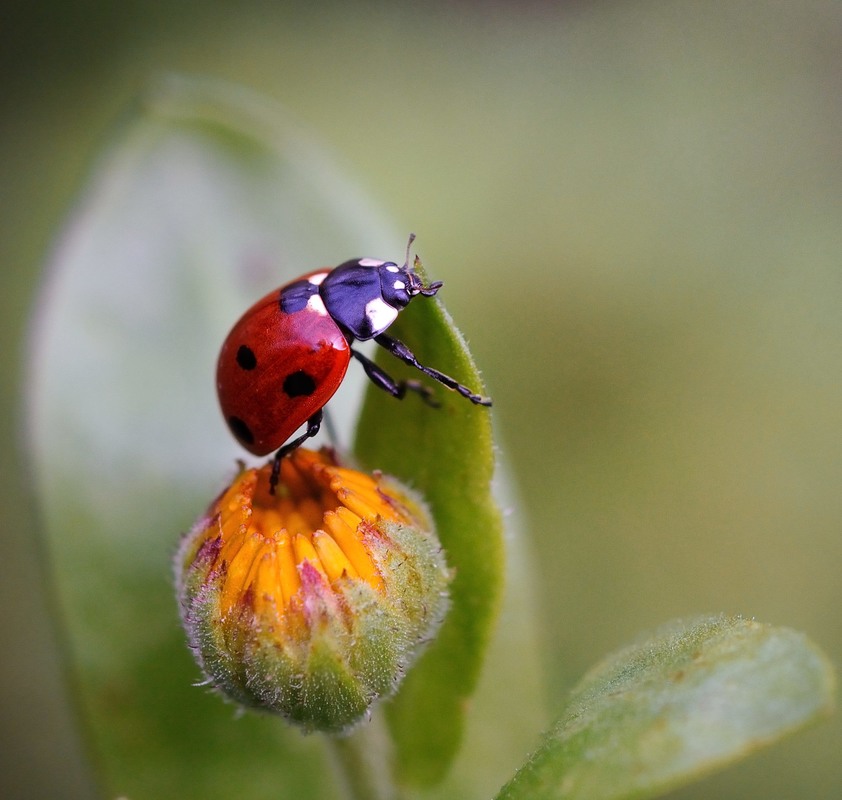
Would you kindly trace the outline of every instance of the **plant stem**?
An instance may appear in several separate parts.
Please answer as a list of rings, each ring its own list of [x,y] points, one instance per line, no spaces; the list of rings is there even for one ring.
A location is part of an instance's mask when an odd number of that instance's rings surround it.
[[[352,800],[400,800],[401,792],[393,783],[392,776],[388,761],[388,739],[383,728],[381,720],[375,717],[370,723],[359,728],[347,737],[333,737],[329,740],[332,747],[336,763],[345,787],[346,796]]]

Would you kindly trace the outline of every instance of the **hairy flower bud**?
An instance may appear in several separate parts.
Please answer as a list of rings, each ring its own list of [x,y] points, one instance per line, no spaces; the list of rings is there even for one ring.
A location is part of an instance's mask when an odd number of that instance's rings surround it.
[[[449,574],[428,513],[418,499],[394,480],[341,467],[329,451],[314,452],[300,448],[282,460],[280,480],[275,495],[269,493],[270,466],[242,470],[182,541],[176,560],[176,582],[182,618],[190,646],[210,685],[240,704],[279,713],[306,729],[341,733],[365,716],[373,702],[394,692],[408,667],[435,631],[446,611]]]

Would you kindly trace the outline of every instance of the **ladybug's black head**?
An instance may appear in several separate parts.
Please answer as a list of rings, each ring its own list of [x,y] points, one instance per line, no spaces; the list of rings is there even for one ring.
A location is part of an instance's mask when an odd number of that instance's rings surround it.
[[[418,274],[407,265],[400,267],[391,262],[385,262],[379,268],[382,298],[391,306],[398,309],[404,308],[416,295],[433,296],[443,284],[439,281],[426,286]]]

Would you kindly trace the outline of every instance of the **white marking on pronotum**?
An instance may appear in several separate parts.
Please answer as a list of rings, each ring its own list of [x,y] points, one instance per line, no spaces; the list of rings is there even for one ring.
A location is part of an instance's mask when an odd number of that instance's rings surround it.
[[[397,290],[402,290],[406,288],[406,286],[405,282],[400,280],[396,280],[393,284],[393,288]]]
[[[400,272],[400,268],[396,265],[393,264],[386,267],[387,271],[391,272],[392,273],[396,273]]]
[[[398,314],[398,310],[389,305],[381,298],[375,298],[367,303],[365,307],[365,315],[372,329],[372,335],[376,335],[384,331],[396,318]]]
[[[360,266],[371,267],[378,267],[382,266],[385,262],[379,260],[368,258],[363,258],[358,261]]]
[[[310,276],[307,281],[314,286],[318,286],[322,283],[329,273],[327,272],[323,272]]]
[[[319,294],[312,294],[307,301],[307,309],[320,315],[321,316],[328,316],[328,313],[323,301]]]

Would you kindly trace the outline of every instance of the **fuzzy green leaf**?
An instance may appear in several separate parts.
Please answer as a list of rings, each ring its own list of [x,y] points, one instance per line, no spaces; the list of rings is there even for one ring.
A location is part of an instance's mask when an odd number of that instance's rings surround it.
[[[593,669],[574,690],[565,711],[540,747],[500,793],[497,800],[613,800],[656,797],[699,776],[745,756],[831,711],[834,700],[834,673],[825,656],[801,634],[739,618],[719,616],[675,623],[647,640],[618,652]]]
[[[32,463],[68,648],[92,751],[106,796],[231,798],[326,797],[333,786],[319,739],[303,737],[274,718],[249,714],[237,720],[234,709],[192,684],[201,676],[185,645],[170,581],[170,560],[180,534],[205,509],[242,453],[233,443],[219,414],[214,388],[215,355],[230,326],[252,300],[304,272],[365,254],[393,252],[403,237],[390,235],[365,201],[282,113],[246,92],[209,82],[170,78],[146,96],[125,121],[102,156],[53,253],[33,335],[29,397]],[[362,376],[355,372],[338,407],[340,428],[353,416]]]
[[[439,386],[435,396],[442,406],[433,409],[411,394],[401,403],[373,388],[369,390],[357,430],[356,453],[366,466],[393,474],[418,489],[430,504],[450,568],[456,570],[451,589],[452,607],[437,639],[410,673],[398,694],[385,711],[394,741],[398,779],[411,785],[432,785],[442,779],[460,746],[467,701],[475,689],[499,603],[503,571],[501,519],[490,492],[494,460],[489,410]],[[463,339],[438,301],[419,298],[408,307],[389,331],[411,348],[420,362],[447,373],[476,392],[484,393],[480,378]],[[404,367],[383,351],[377,355],[379,364],[396,378],[419,378],[419,373]]]

